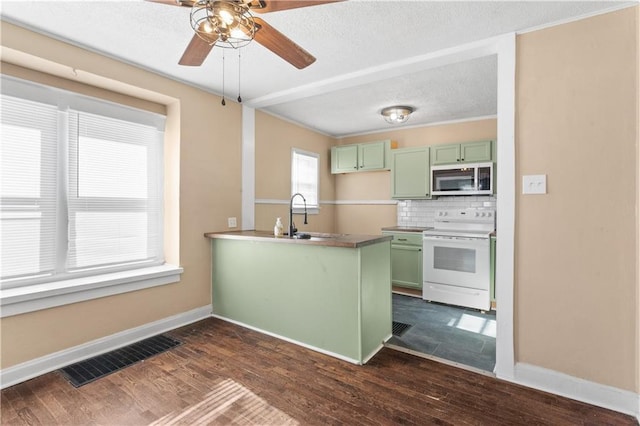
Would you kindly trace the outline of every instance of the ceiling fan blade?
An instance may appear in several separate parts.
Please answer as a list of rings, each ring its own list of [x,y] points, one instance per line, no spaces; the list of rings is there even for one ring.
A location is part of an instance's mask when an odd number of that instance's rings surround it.
[[[145,1],[151,2],[169,5],[176,6],[181,6],[192,7],[193,5],[196,1],[194,0],[147,0]]]
[[[308,52],[260,18],[254,17],[254,21],[257,27],[254,40],[297,68],[302,69],[310,65],[317,59]]]
[[[266,13],[271,12],[318,5],[331,3],[345,1],[343,0],[268,0],[253,0],[248,4],[252,12],[261,13]]]
[[[203,40],[198,34],[194,34],[191,40],[179,62],[180,65],[191,66],[200,66],[204,61],[212,49],[215,43],[215,40],[210,44]]]

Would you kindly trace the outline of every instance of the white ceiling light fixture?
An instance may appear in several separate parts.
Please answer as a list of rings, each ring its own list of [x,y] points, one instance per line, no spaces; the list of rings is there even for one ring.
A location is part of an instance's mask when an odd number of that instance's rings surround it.
[[[386,121],[391,124],[399,124],[403,123],[407,121],[411,113],[414,112],[414,108],[407,106],[393,106],[382,109],[381,114]]]

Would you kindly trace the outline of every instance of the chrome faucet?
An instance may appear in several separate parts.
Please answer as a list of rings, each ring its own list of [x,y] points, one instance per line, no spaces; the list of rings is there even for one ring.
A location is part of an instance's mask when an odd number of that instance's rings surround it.
[[[293,201],[296,196],[300,196],[303,200],[304,204],[304,225],[308,224],[307,217],[307,213],[306,200],[301,193],[296,193],[292,195],[290,200],[289,213],[289,223],[288,230],[289,228],[288,234],[289,238],[293,238],[297,230],[293,221]]]

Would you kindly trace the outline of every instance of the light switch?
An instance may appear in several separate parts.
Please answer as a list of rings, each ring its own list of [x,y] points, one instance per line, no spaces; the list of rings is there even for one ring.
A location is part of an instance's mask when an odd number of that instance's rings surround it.
[[[523,175],[522,180],[522,194],[547,194],[546,183],[546,175]]]
[[[237,227],[237,221],[236,217],[229,217],[228,220],[228,226],[229,228],[233,228]]]

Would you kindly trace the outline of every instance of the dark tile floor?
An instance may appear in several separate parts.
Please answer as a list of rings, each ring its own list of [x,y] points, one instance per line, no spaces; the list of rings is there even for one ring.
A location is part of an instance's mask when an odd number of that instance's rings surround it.
[[[393,294],[393,320],[413,325],[401,337],[393,336],[388,343],[407,348],[419,352],[463,364],[483,370],[493,372],[495,364],[496,342],[496,323],[495,310],[484,314],[477,310],[424,301],[420,298]]]

